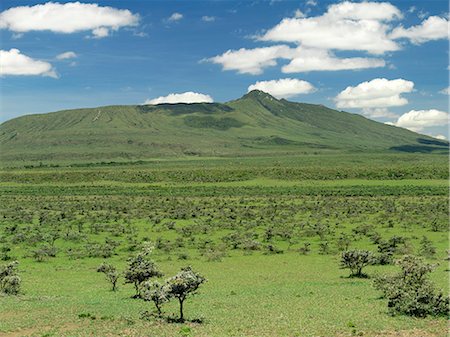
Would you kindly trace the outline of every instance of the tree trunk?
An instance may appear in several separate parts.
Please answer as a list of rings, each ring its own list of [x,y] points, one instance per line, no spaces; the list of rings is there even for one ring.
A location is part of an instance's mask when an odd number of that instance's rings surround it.
[[[183,322],[184,322],[183,307],[183,303],[184,299],[179,298],[180,310],[180,321]]]

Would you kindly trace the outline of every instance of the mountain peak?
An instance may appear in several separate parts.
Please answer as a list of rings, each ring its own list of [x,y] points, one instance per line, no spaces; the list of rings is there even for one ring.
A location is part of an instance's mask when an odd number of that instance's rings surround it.
[[[265,99],[269,99],[278,101],[278,99],[269,94],[263,91],[255,89],[250,91],[241,98],[243,98],[258,99],[256,100]]]

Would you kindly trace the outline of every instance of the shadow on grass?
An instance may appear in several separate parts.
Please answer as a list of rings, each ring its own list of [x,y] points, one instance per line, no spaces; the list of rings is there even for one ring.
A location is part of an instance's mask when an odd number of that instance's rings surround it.
[[[204,318],[184,319],[180,319],[179,317],[171,316],[167,316],[163,314],[158,314],[157,312],[145,311],[141,313],[141,319],[151,321],[155,321],[179,324],[186,323],[201,324],[205,323],[205,319]]]
[[[340,276],[340,278],[345,279],[369,279],[371,278],[370,275],[366,274],[362,273],[364,274],[353,274],[346,276]]]

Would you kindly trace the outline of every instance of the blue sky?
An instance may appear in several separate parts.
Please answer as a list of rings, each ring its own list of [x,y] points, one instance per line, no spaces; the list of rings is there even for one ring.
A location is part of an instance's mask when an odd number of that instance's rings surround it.
[[[71,7],[69,2],[59,2],[50,18],[36,19],[37,15],[50,7],[46,1],[2,1],[0,19],[1,49],[0,63],[1,83],[1,122],[25,114],[55,111],[63,109],[118,104],[140,104],[152,99],[174,93],[194,92],[219,102],[235,99],[246,93],[250,85],[260,82],[257,87],[288,100],[324,104],[330,107],[361,114],[381,122],[388,122],[423,133],[448,137],[448,33],[441,28],[448,23],[448,1],[341,2],[333,1],[136,1],[100,1],[97,6],[86,6],[95,3],[86,1]],[[347,31],[347,25],[355,25],[354,33]],[[323,29],[310,27],[316,20]],[[98,23],[88,19],[93,12]],[[107,18],[103,7],[111,7]],[[375,29],[365,31],[367,24]]]

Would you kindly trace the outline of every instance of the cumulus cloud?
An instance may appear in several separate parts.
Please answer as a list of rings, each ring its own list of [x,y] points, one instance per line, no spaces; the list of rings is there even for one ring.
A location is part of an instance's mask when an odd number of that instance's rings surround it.
[[[448,113],[446,112],[434,109],[429,110],[412,110],[400,116],[397,121],[392,123],[392,124],[396,126],[401,127],[417,132],[421,131],[427,127],[448,125]]]
[[[292,49],[285,45],[279,45],[275,46],[250,49],[242,48],[238,50],[229,50],[223,54],[211,58],[206,60],[217,64],[221,64],[224,70],[235,70],[243,74],[245,73],[255,75],[261,74],[264,68],[277,65],[277,58],[282,58],[287,59],[292,57],[293,53]]]
[[[394,29],[390,35],[391,39],[397,39],[404,38],[408,39],[415,44],[420,44],[432,40],[444,39],[448,38],[449,34],[449,23],[448,19],[441,17],[435,16],[431,16],[426,19],[419,25],[413,26],[409,28],[405,28],[401,26]]]
[[[364,58],[360,57],[344,58],[338,58],[331,51],[320,49],[300,47],[296,48],[291,48],[286,45],[275,45],[275,46],[250,49],[229,50],[221,55],[216,56],[206,60],[213,63],[222,65],[223,70],[234,70],[240,73],[245,74],[259,75],[268,67],[277,66],[277,59],[286,59],[291,61],[281,68],[283,73],[296,73],[314,71],[324,71],[353,70],[380,67],[385,67],[385,61],[378,58]]]
[[[74,33],[84,31],[92,31],[93,37],[99,38],[104,37],[109,35],[110,31],[115,31],[122,27],[138,25],[139,20],[139,16],[127,10],[113,8],[96,4],[89,4],[77,2],[70,2],[64,4],[49,2],[32,6],[19,6],[8,9],[0,13],[0,29],[8,29],[17,33],[23,33],[31,31],[51,31],[57,33]]]
[[[202,21],[207,22],[213,22],[217,19],[213,16],[202,16]]]
[[[54,78],[57,78],[58,76],[55,70],[50,63],[44,61],[36,60],[28,56],[23,54],[17,49],[12,49],[8,50],[0,50],[0,75],[4,76],[23,75],[46,76]]]
[[[204,102],[209,103],[213,102],[213,98],[211,96],[204,94],[194,92],[190,92],[178,93],[172,93],[166,96],[162,96],[152,99],[146,100],[144,104],[156,105],[157,104],[168,103],[172,104],[177,103],[199,103]]]
[[[61,60],[63,60],[75,58],[77,57],[77,55],[76,53],[72,51],[68,51],[60,54],[56,56],[56,59]]]
[[[371,118],[396,118],[399,116],[395,114],[388,110],[388,108],[363,108],[362,111],[363,114]]]
[[[275,80],[267,81],[259,81],[253,84],[248,87],[248,91],[256,90],[260,90],[270,94],[277,98],[287,98],[295,96],[299,94],[306,94],[316,91],[315,87],[307,81],[289,78],[284,79]]]
[[[407,99],[401,96],[402,93],[408,93],[413,91],[414,86],[413,82],[402,79],[389,80],[384,78],[377,78],[370,81],[363,82],[354,87],[350,86],[338,94],[335,98],[336,106],[339,108],[383,108],[395,106],[401,106],[408,103]]]
[[[327,12],[320,16],[312,17],[302,17],[286,18],[259,38],[264,41],[297,43],[303,46],[321,49],[354,50],[366,51],[375,54],[382,54],[388,51],[394,51],[399,49],[398,44],[387,36],[389,26],[385,23],[402,17],[401,12],[394,6],[389,3],[369,2],[356,3],[346,1],[329,6]]]
[[[175,22],[180,20],[183,19],[183,15],[180,13],[176,12],[172,14],[167,20],[169,22]]]
[[[293,73],[315,71],[327,71],[350,70],[364,69],[368,68],[385,67],[385,60],[377,58],[364,58],[360,57],[344,58],[338,58],[331,51],[320,49],[298,47],[295,52],[295,56],[291,59],[290,63],[282,67],[282,72],[287,73]]]
[[[445,95],[450,95],[450,87],[446,87],[448,88],[445,88],[438,92]]]

